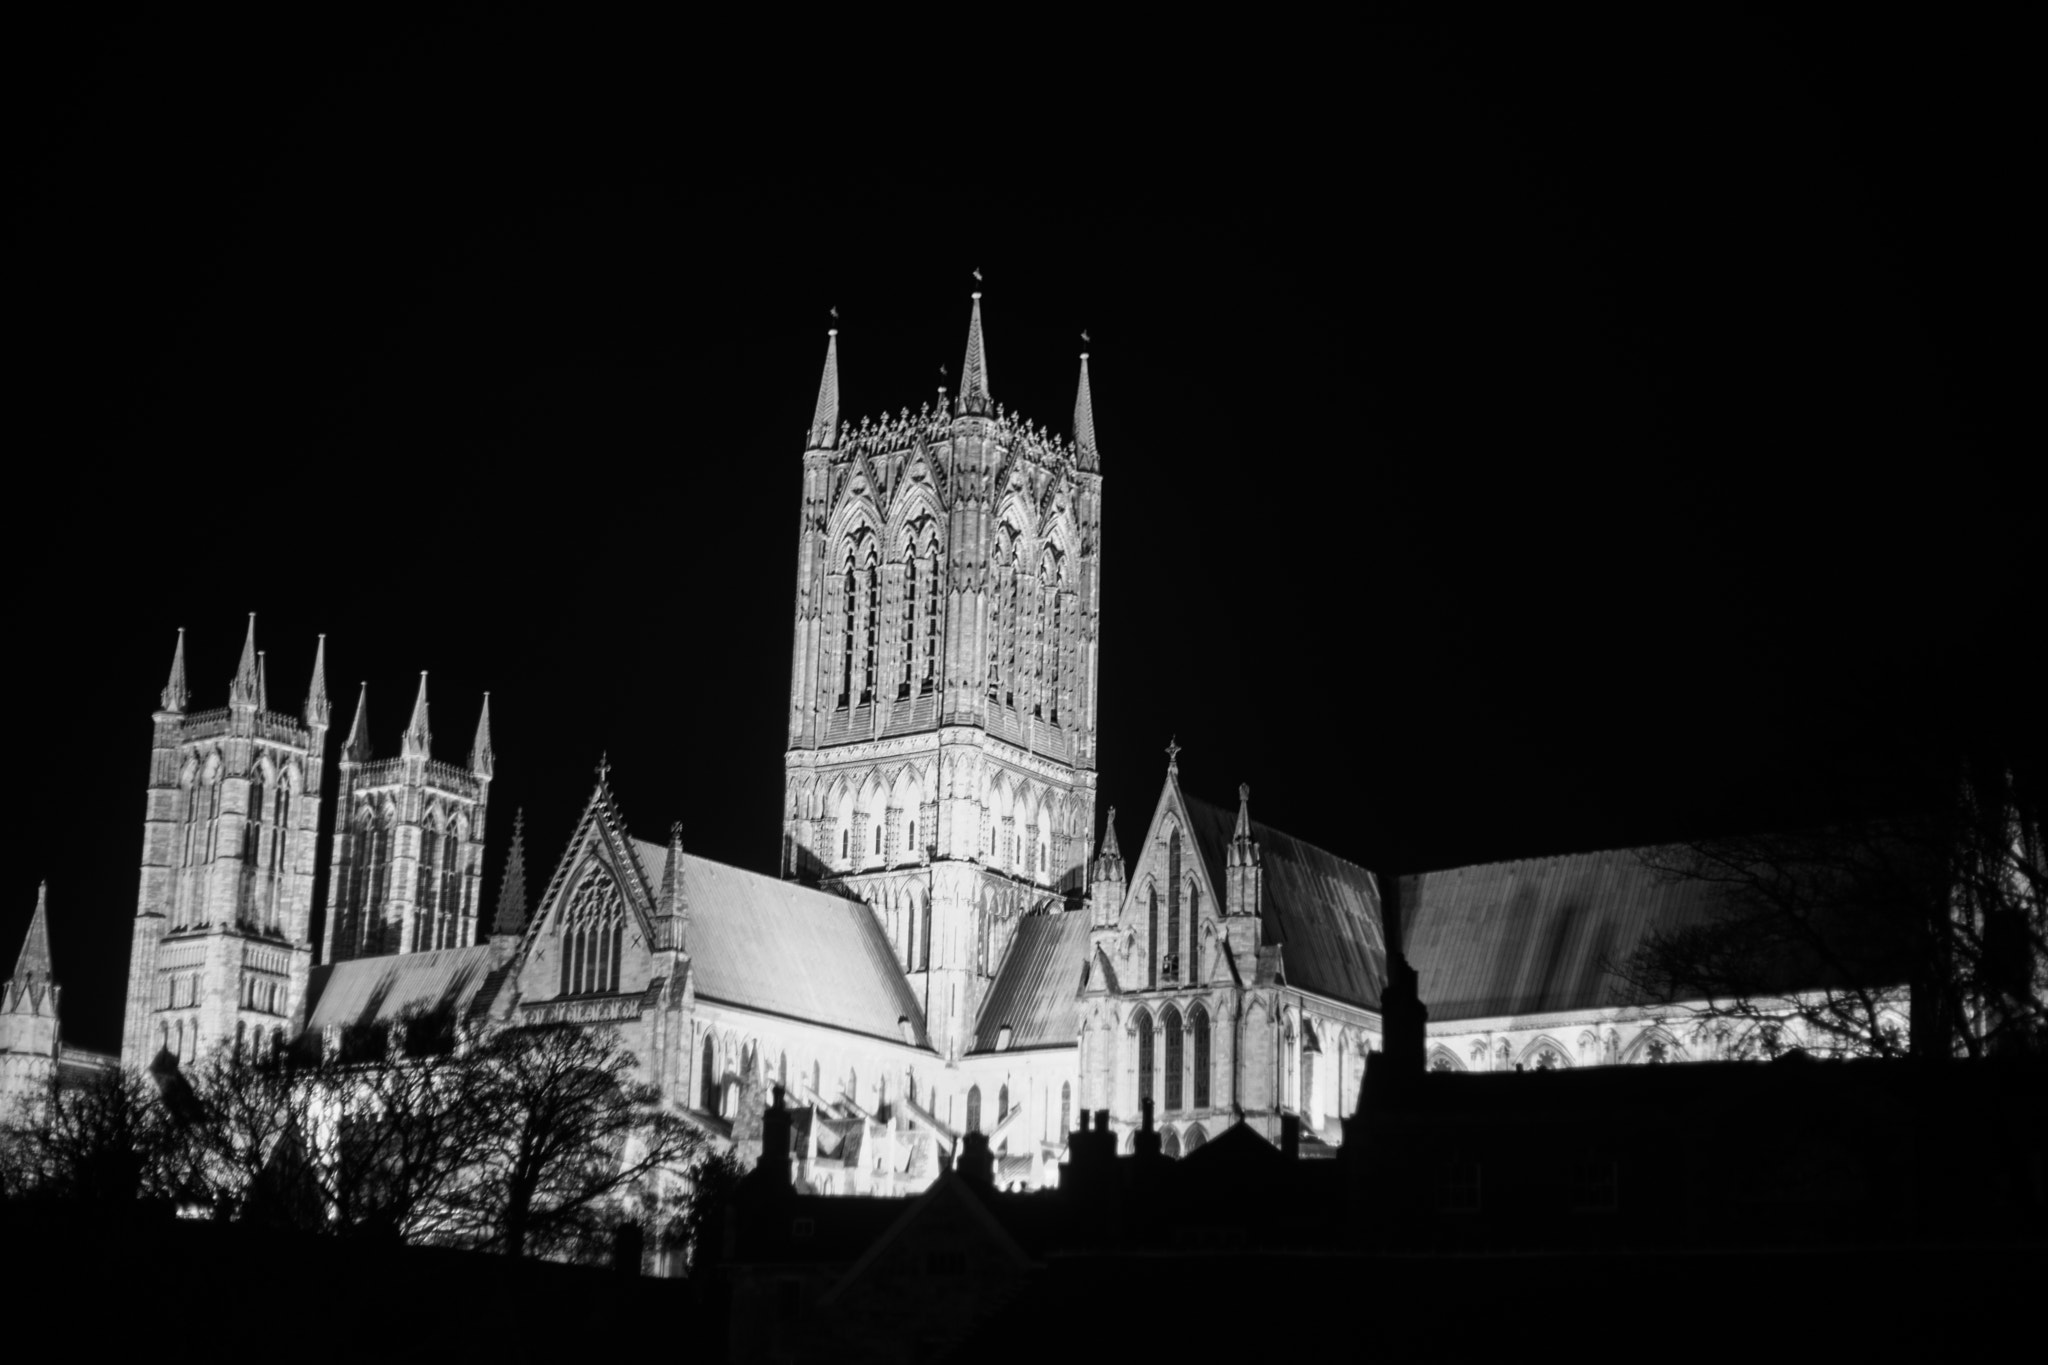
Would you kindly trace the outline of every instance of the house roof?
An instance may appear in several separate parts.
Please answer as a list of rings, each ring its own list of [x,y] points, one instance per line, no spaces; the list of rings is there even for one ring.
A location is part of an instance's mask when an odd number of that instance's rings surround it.
[[[1287,985],[1368,1008],[1377,1008],[1385,973],[1385,952],[1376,887],[1370,871],[1337,855],[1253,820],[1250,828],[1259,845],[1262,892],[1262,937],[1267,944],[1279,943]],[[1194,838],[1216,894],[1225,895],[1225,855],[1235,829],[1236,813],[1184,795]]]
[[[1079,993],[1089,945],[1088,920],[1083,912],[1032,913],[1021,917],[1003,962],[982,1003],[972,1053],[993,1052],[1002,1026],[1011,1027],[1010,1050],[1073,1044],[1079,1028]]]
[[[918,1046],[927,1046],[922,1012],[872,910],[865,903],[683,853],[681,887],[690,911],[686,938],[699,998],[897,1041],[903,1037],[898,1019],[910,1019]],[[635,839],[632,844],[653,888],[662,884],[669,854],[666,846]]]
[[[464,1012],[490,972],[490,946],[481,945],[427,952],[356,959],[312,969],[309,979],[309,1030],[391,1021],[410,1008],[430,1013],[446,1008],[459,1015]]]

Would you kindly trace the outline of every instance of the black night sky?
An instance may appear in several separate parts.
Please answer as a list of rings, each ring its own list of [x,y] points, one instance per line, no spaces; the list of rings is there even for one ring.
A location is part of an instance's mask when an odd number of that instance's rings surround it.
[[[1027,55],[998,33],[819,51],[695,30],[566,32],[475,19],[403,32],[177,24],[24,34],[14,56],[10,582],[16,814],[0,899],[0,951],[10,960],[44,878],[70,1042],[116,1046],[152,712],[182,625],[196,707],[221,706],[252,609],[277,710],[299,708],[317,632],[327,632],[337,739],[365,679],[376,748],[393,750],[421,669],[429,670],[437,755],[463,757],[488,687],[499,756],[486,905],[522,805],[533,878],[545,879],[608,749],[624,809],[650,838],[679,818],[692,851],[768,871],[776,855],[801,447],[835,306],[847,413],[916,408],[960,362],[973,269],[982,269],[992,389],[1005,406],[1066,430],[1086,328],[1106,484],[1101,799],[1138,835],[1177,733],[1189,789],[1224,802],[1247,780],[1260,818],[1361,860],[1440,866],[1831,817],[1864,802],[1864,778],[1929,742],[2038,741],[2038,504],[2004,407],[2022,388],[2014,263],[2031,228],[2014,35],[1721,19],[1661,28],[1371,25],[1185,50],[1072,43]]]

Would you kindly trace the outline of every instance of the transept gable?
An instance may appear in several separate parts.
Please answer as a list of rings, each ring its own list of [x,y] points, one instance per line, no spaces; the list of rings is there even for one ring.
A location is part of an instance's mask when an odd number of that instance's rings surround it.
[[[644,988],[651,969],[658,892],[624,825],[607,785],[601,778],[521,940],[518,974],[520,996],[531,1001],[569,994],[614,993]]]

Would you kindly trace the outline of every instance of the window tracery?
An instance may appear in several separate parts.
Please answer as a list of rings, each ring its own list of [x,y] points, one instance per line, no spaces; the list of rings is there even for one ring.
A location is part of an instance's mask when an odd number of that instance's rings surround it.
[[[1198,1003],[1190,1008],[1189,1021],[1192,1037],[1193,1067],[1193,1106],[1197,1109],[1207,1108],[1211,1102],[1210,1020],[1206,1008]]]
[[[1164,1078],[1164,1105],[1168,1112],[1178,1111],[1183,1105],[1183,1042],[1181,1018],[1177,1010],[1170,1005],[1165,1011],[1163,1020],[1165,1073]]]
[[[1137,1077],[1140,1105],[1152,1098],[1154,1093],[1154,1056],[1153,1023],[1148,1011],[1140,1010],[1137,1016]]]
[[[616,882],[597,865],[586,870],[562,918],[560,995],[602,994],[619,989],[624,926],[624,904]]]

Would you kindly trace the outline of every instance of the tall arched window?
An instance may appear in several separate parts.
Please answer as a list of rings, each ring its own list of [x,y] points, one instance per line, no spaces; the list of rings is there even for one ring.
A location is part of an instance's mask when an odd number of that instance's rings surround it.
[[[451,821],[443,836],[443,846],[439,862],[442,884],[439,896],[442,918],[439,947],[467,946],[457,942],[458,918],[462,911],[463,872],[461,855],[462,827],[459,821]]]
[[[843,570],[843,608],[840,687],[837,702],[838,707],[844,708],[850,705],[855,651],[855,634],[858,606],[858,581],[852,552],[849,547]]]
[[[1168,1112],[1180,1110],[1183,1100],[1183,1043],[1181,1017],[1176,1009],[1169,1005],[1164,1014],[1165,1107]]]
[[[1146,945],[1148,961],[1148,988],[1156,988],[1158,976],[1158,962],[1160,956],[1158,898],[1156,886],[1148,887],[1148,936]]]
[[[1150,1014],[1140,1009],[1137,1019],[1138,1049],[1138,1089],[1140,1103],[1150,1100],[1154,1093],[1154,1060],[1153,1027]]]
[[[998,1095],[998,1107],[997,1120],[999,1124],[1008,1117],[1010,1104],[1008,1087],[1006,1083],[1000,1087]]]
[[[1184,978],[1192,984],[1200,980],[1199,934],[1200,929],[1199,890],[1191,881],[1187,887],[1188,903],[1188,927],[1186,956],[1184,960]]]
[[[716,1112],[720,1098],[713,1036],[708,1033],[704,1037],[701,1055],[700,1096],[700,1109],[706,1112]]]
[[[978,1085],[973,1085],[968,1092],[966,1106],[966,1131],[977,1133],[981,1131],[981,1093]]]
[[[1192,1034],[1193,1070],[1193,1106],[1198,1109],[1208,1108],[1211,1102],[1210,1069],[1210,1028],[1209,1017],[1205,1007],[1198,1003],[1191,1008],[1189,1018],[1190,1030]]]
[[[920,693],[930,693],[935,689],[939,639],[939,624],[943,613],[944,595],[939,574],[939,561],[937,541],[935,535],[927,544],[925,556],[925,587],[926,601],[923,624],[924,644],[923,649],[924,657]]]
[[[865,703],[875,700],[879,647],[880,589],[879,563],[871,545],[863,573],[864,602],[863,662],[861,701]]]
[[[252,770],[249,780],[247,814],[244,832],[244,857],[251,871],[262,865],[261,856],[261,836],[265,805],[266,790],[262,770],[259,766]]]
[[[584,876],[563,916],[562,947],[562,995],[605,993],[615,991],[619,986],[623,939],[623,902],[615,881],[594,866]]]
[[[1169,835],[1168,848],[1168,927],[1164,950],[1163,974],[1168,981],[1177,981],[1180,975],[1178,957],[1181,935],[1181,840],[1180,833],[1176,827]]]
[[[1067,1134],[1071,1129],[1071,1083],[1063,1081],[1060,1094],[1060,1106],[1059,1141],[1064,1142]]]
[[[1163,1155],[1172,1158],[1177,1158],[1182,1154],[1178,1132],[1169,1126],[1162,1134],[1161,1149]]]
[[[195,766],[187,772],[184,838],[182,865],[189,868],[196,866],[202,861],[203,850],[205,793],[203,777]]]
[[[1183,1141],[1182,1148],[1183,1154],[1191,1154],[1200,1148],[1207,1140],[1205,1131],[1200,1124],[1195,1124],[1189,1128]]]

